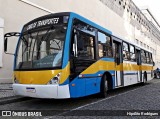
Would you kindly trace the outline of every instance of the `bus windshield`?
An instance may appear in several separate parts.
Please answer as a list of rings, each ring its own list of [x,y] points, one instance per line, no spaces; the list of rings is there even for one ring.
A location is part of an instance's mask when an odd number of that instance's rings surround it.
[[[58,67],[60,68],[62,64],[62,57],[65,39],[66,33],[67,28],[66,25],[59,25],[53,26],[52,24],[52,26],[39,29],[39,30],[27,32],[22,34],[20,38],[19,46],[18,47],[16,59],[16,69],[39,69],[58,68]]]

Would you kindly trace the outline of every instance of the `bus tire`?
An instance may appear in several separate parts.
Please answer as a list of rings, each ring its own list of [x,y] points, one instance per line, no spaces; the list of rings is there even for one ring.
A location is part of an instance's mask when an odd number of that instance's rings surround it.
[[[99,94],[101,98],[105,98],[107,95],[108,85],[107,76],[104,74],[101,81],[100,90],[100,94]]]

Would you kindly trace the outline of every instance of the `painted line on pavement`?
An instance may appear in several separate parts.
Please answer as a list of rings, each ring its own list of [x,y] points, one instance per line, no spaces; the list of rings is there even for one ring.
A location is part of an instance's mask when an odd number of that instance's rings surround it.
[[[71,110],[71,111],[73,110],[74,111],[74,110],[77,110],[87,106],[86,107],[116,97],[117,96],[123,95],[129,93],[130,92],[136,91],[137,89],[140,89],[151,85],[145,85],[146,86],[138,87],[138,88],[132,90],[129,90],[129,91],[112,96],[109,97],[101,100],[99,100],[95,102],[93,102],[89,104],[84,105]],[[153,82],[154,85],[155,83],[160,83],[160,81]],[[151,84],[152,85],[152,84]]]

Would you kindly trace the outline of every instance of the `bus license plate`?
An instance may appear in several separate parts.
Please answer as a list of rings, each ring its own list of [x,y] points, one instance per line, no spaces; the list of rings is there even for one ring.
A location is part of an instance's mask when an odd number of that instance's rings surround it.
[[[36,89],[32,87],[26,87],[26,91],[28,92],[35,93],[36,91]]]

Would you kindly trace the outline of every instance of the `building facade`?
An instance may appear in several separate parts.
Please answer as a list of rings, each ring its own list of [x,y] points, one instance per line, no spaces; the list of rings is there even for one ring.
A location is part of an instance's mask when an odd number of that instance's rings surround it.
[[[10,55],[6,55],[3,51],[3,41],[4,41],[3,37],[4,33],[10,32],[12,31],[16,31],[20,32],[24,24],[25,24],[31,20],[40,16],[52,13],[61,12],[74,12],[79,14],[106,28],[112,31],[116,35],[120,37],[130,41],[136,43],[141,46],[152,51],[154,55],[154,60],[156,64],[156,67],[160,66],[160,56],[158,52],[160,51],[160,39],[159,34],[160,36],[159,30],[140,10],[135,5],[131,0],[74,0],[70,0],[66,1],[62,0],[24,0],[0,0],[0,83],[7,83],[11,82],[12,73],[14,56]],[[17,39],[13,39],[12,43],[8,46],[10,51],[14,52],[17,43]]]

